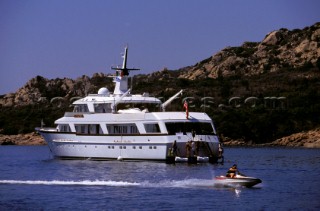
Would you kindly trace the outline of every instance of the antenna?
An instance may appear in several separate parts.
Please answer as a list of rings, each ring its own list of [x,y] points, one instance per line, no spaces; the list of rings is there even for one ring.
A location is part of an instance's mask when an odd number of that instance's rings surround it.
[[[123,62],[122,67],[118,68],[120,67],[112,67],[110,68],[118,71],[119,71],[121,76],[128,76],[130,71],[133,70],[139,70],[141,69],[133,68],[127,68],[127,60],[128,50],[128,46],[125,47],[125,52],[123,56]]]

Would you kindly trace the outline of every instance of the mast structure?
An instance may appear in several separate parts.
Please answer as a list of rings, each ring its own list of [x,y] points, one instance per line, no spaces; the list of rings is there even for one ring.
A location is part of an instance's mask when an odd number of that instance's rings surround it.
[[[115,87],[114,91],[114,95],[122,95],[128,91],[128,80],[130,71],[132,71],[141,70],[137,68],[127,68],[127,61],[128,49],[128,45],[127,47],[126,45],[125,50],[123,57],[123,62],[122,67],[112,67],[110,68],[117,71],[117,73],[115,77],[114,76]]]

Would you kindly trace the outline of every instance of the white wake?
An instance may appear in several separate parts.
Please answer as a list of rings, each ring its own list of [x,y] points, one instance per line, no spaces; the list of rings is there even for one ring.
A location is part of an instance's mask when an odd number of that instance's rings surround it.
[[[145,187],[158,188],[163,187],[169,188],[173,187],[180,188],[205,187],[214,187],[214,180],[196,179],[186,179],[184,180],[167,180],[156,182],[145,181],[141,182],[116,181],[110,180],[105,181],[103,180],[89,180],[75,181],[71,180],[67,181],[61,180],[0,180],[0,184],[27,185],[43,185],[78,186],[120,186],[125,187],[136,186]]]
[[[50,181],[44,180],[0,180],[0,184],[11,184],[30,185],[64,185],[68,186],[74,185],[93,186],[138,186],[141,184],[133,182],[117,181],[110,181],[112,180],[106,181],[97,180],[93,181],[89,180],[77,181],[72,181],[54,180]]]

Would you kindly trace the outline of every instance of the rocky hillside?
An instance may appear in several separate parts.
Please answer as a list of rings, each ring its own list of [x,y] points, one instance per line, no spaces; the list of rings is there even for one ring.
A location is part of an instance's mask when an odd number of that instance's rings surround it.
[[[315,148],[320,148],[320,128],[316,128],[308,131],[304,131],[297,133],[291,134],[291,135],[280,138],[272,142],[258,145],[252,142],[248,142],[247,140],[241,138],[239,139],[233,139],[227,138],[229,137],[224,138],[224,145],[227,146],[253,146],[251,145],[258,146],[275,146],[290,147],[294,147]],[[0,142],[1,144],[1,140],[0,138]]]
[[[295,146],[299,146],[309,148],[320,148],[320,128],[317,128],[309,131],[305,131],[298,133],[297,133],[275,140],[274,142],[270,143],[270,145],[275,146],[288,146],[290,147]]]
[[[33,132],[26,134],[10,135],[6,135],[0,134],[0,145],[44,145],[46,144],[44,140],[40,135],[35,132]]]
[[[105,86],[109,84],[112,86],[111,79],[106,75],[102,73],[95,73],[91,78],[85,75],[74,80],[68,78],[58,79],[47,79],[41,76],[37,76],[28,81],[26,84],[15,93],[10,93],[0,97],[0,105],[3,107],[13,107],[22,106],[53,101],[58,97],[62,97],[65,99],[71,99],[71,98],[84,96],[90,93],[96,93],[98,89]]]
[[[221,76],[248,75],[247,76],[271,72],[279,71],[283,69],[294,68],[305,66],[320,66],[320,21],[312,26],[301,29],[296,29],[291,31],[283,28],[269,33],[265,37],[261,42],[245,42],[241,47],[228,47],[208,58],[200,62],[193,66],[182,69],[181,74],[179,77],[193,80],[196,79],[209,77],[210,78],[217,78]]]
[[[227,140],[231,141],[236,140],[242,144],[262,144],[269,143],[299,132],[312,130],[320,126],[320,22],[309,27],[293,30],[281,29],[270,33],[259,43],[245,42],[241,47],[227,47],[211,57],[191,66],[175,70],[166,69],[146,75],[135,75],[133,82],[133,93],[144,93],[147,89],[150,94],[165,100],[181,89],[185,90],[183,97],[189,97],[190,111],[204,111],[212,117],[219,133],[223,133]],[[96,73],[92,77],[84,76],[74,79],[48,79],[38,76],[30,80],[15,93],[0,96],[0,134],[7,135],[27,134],[33,132],[35,127],[39,126],[42,119],[47,126],[53,126],[54,120],[62,116],[65,111],[71,109],[69,105],[73,101],[90,93],[97,93],[99,88],[106,87],[112,91],[114,86],[111,78],[102,73]],[[181,99],[173,102],[167,110],[178,110],[182,108]],[[2,136],[4,142],[8,142],[13,137]],[[304,142],[300,138],[297,144]],[[277,144],[282,144],[286,141],[281,141]]]

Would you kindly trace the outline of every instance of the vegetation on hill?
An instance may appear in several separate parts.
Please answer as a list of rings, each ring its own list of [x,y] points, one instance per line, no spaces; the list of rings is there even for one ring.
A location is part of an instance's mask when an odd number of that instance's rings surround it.
[[[291,31],[283,29],[269,33],[261,43],[245,42],[241,47],[229,47],[206,59],[192,66],[174,70],[165,69],[148,75],[135,75],[133,81],[133,93],[139,93],[148,92],[164,101],[183,88],[185,93],[171,105],[166,110],[182,110],[183,100],[188,99],[190,111],[203,111],[209,114],[214,121],[218,132],[232,139],[240,139],[256,143],[267,143],[288,135],[298,132],[320,127],[320,24],[318,23],[312,26]],[[54,121],[66,112],[71,110],[70,104],[78,97],[83,97],[90,93],[97,93],[99,88],[104,87],[113,90],[113,81],[104,74],[100,73],[91,77],[83,76],[75,80],[69,79],[55,79],[49,80],[39,76],[32,79],[16,93],[0,96],[0,134],[14,134],[31,132],[43,121],[48,126],[54,126]]]
[[[185,90],[183,96],[176,100],[166,110],[182,110],[183,99],[189,100],[189,107],[190,111],[204,111],[210,115],[213,119],[217,128],[218,133],[223,133],[224,135],[233,139],[242,139],[256,143],[265,143],[273,141],[278,138],[302,131],[312,129],[320,125],[320,72],[318,68],[312,67],[304,68],[290,69],[272,73],[267,73],[255,76],[235,77],[220,77],[216,79],[209,78],[198,80],[192,80],[175,77],[177,73],[176,71],[167,71],[165,79],[143,75],[138,76],[134,78],[133,92],[137,93],[141,93],[147,90],[151,93],[160,98],[165,100],[181,89]],[[53,100],[55,95],[53,93],[50,98],[36,103],[17,107],[2,107],[0,114],[0,127],[3,134],[9,134],[28,133],[34,131],[35,127],[40,126],[42,119],[47,126],[54,126],[54,121],[58,118],[62,116],[65,111],[70,111],[71,98],[55,98],[58,100]],[[91,82],[95,84],[100,80],[92,79]],[[92,91],[96,93],[98,88]],[[108,84],[113,84],[110,80]]]
[[[319,67],[303,67],[287,69],[271,73],[266,73],[254,76],[241,76],[219,77],[215,79],[208,78],[199,80],[192,80],[177,78],[174,77],[177,72],[167,72],[167,77],[166,84],[167,90],[163,90],[164,84],[155,78],[146,80],[143,87],[138,86],[139,90],[135,89],[137,92],[142,91],[147,88],[153,93],[157,93],[157,96],[163,96],[165,100],[180,89],[185,89],[185,94],[168,109],[175,109],[182,110],[182,102],[184,98],[189,99],[190,111],[205,111],[214,119],[217,131],[232,139],[242,139],[256,143],[266,143],[287,135],[305,130],[309,130],[320,125],[320,85],[319,81],[320,77]]]

